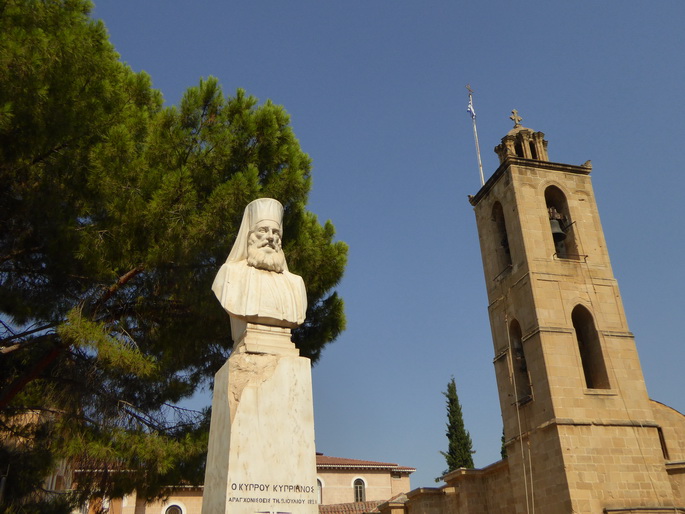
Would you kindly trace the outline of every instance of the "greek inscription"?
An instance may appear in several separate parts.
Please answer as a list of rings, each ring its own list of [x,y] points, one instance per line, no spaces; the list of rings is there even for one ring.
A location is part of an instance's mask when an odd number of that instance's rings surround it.
[[[297,485],[290,485],[272,484],[271,487],[274,492],[286,492],[309,493],[313,493],[315,489],[313,486]]]
[[[267,492],[290,493],[315,493],[315,487],[310,485],[292,484],[274,484],[252,483],[231,483],[231,491],[256,492]]]
[[[231,483],[231,489],[235,491],[235,490],[242,491],[253,491],[268,492],[270,487],[270,486],[266,484],[252,483]]]
[[[289,498],[279,498],[257,497],[230,497],[226,500],[230,503],[253,503],[276,504],[315,504],[316,500],[295,499]]]

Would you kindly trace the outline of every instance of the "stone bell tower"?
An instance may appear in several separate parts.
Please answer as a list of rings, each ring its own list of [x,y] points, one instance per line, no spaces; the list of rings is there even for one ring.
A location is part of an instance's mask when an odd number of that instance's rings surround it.
[[[663,438],[648,396],[634,340],[628,327],[616,279],[614,278],[590,179],[591,163],[579,166],[549,162],[544,134],[521,126],[517,112],[513,110],[514,127],[495,149],[501,164],[480,191],[469,199],[475,210],[484,268],[494,349],[494,361],[503,421],[512,495],[510,512],[579,513],[673,512],[676,500],[664,465],[665,453]]]

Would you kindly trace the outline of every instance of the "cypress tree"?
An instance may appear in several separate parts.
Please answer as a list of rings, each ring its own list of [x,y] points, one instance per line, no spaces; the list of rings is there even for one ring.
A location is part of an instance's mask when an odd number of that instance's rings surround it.
[[[474,466],[472,455],[474,453],[470,436],[464,425],[461,405],[459,401],[454,377],[453,376],[447,386],[447,390],[442,393],[446,399],[447,416],[448,420],[446,424],[446,435],[448,439],[448,452],[439,452],[446,458],[447,468],[443,473],[443,475],[460,468],[473,468]],[[441,477],[435,480],[440,481]]]

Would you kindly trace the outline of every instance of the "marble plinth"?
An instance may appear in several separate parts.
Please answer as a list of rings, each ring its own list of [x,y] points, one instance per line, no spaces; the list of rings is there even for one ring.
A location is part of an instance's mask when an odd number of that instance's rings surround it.
[[[264,345],[248,340],[241,350],[234,352],[215,377],[211,424],[202,514],[242,514],[271,513],[318,514],[311,372],[309,359],[284,352],[277,354],[251,352],[245,349],[286,345],[271,331]],[[287,343],[292,346],[287,331]]]

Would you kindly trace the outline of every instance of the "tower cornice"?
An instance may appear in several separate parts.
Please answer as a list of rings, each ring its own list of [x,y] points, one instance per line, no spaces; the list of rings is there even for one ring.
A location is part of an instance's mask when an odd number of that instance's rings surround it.
[[[592,169],[591,164],[587,163],[579,166],[561,163],[516,157],[507,157],[492,175],[475,195],[469,195],[469,201],[472,206],[476,206],[488,193],[510,167],[514,166],[529,167],[551,171],[589,175]]]

